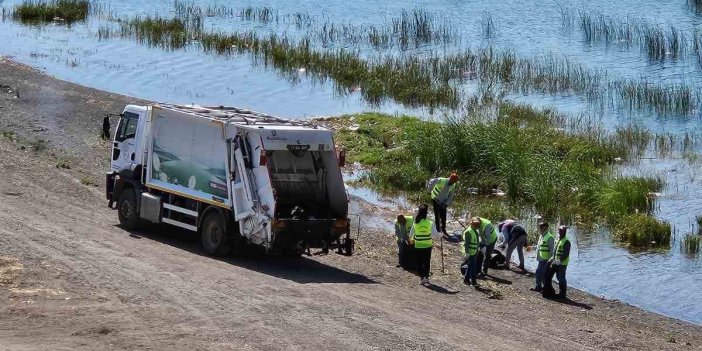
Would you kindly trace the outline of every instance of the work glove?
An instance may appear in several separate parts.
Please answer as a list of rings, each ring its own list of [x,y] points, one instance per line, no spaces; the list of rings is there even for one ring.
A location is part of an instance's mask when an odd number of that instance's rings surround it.
[[[555,265],[560,266],[561,264],[561,263],[560,259],[555,259],[552,264]]]

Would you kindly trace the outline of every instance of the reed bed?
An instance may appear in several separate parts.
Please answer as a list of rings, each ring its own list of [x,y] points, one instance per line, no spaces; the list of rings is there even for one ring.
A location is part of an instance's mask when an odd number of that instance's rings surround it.
[[[560,128],[561,118],[554,112],[499,101],[496,105],[477,107],[467,116],[450,118],[443,123],[426,122],[407,116],[398,117],[371,113],[356,115],[352,122],[342,117],[331,123],[360,125],[357,130],[336,127],[339,141],[348,150],[350,159],[361,162],[370,169],[365,180],[371,186],[381,190],[405,191],[415,195],[419,200],[425,200],[424,182],[430,177],[456,171],[460,172],[459,192],[468,194],[468,188],[477,188],[477,199],[496,196],[495,188],[505,192],[504,200],[513,204],[528,204],[544,215],[553,218],[602,218],[616,224],[620,218],[637,213],[649,213],[654,201],[647,195],[662,188],[661,180],[653,178],[611,176],[607,170],[616,157],[626,156],[627,149],[610,134],[567,133]]]
[[[360,93],[367,102],[378,105],[388,99],[392,99],[407,106],[435,108],[442,107],[457,108],[459,103],[458,89],[447,81],[438,77],[419,59],[409,60],[387,57],[373,61],[362,59],[358,54],[344,50],[320,52],[312,49],[310,42],[303,40],[298,42],[274,35],[260,38],[253,32],[240,34],[205,33],[200,36],[200,43],[205,51],[220,54],[250,53],[256,63],[274,67],[289,76],[297,77],[302,67],[307,76],[320,81],[332,80],[340,93],[347,93],[360,89]]]
[[[682,249],[683,252],[690,255],[694,255],[698,254],[702,245],[701,242],[700,235],[694,234],[687,234],[683,239],[681,243]]]
[[[459,53],[446,55],[429,54],[424,56],[408,55],[399,56],[390,54],[367,58],[352,50],[317,48],[315,36],[307,36],[297,39],[275,34],[261,37],[252,32],[230,34],[226,33],[207,32],[202,29],[202,18],[190,9],[183,18],[165,19],[154,17],[138,18],[120,21],[121,29],[117,36],[134,38],[140,42],[169,49],[179,49],[196,40],[204,51],[222,55],[248,54],[258,63],[277,69],[290,78],[299,79],[299,72],[304,71],[306,76],[322,81],[333,80],[339,93],[346,94],[357,90],[370,104],[379,104],[388,100],[394,100],[406,106],[456,109],[463,106],[460,84],[474,79],[486,92],[494,89],[524,93],[577,94],[593,103],[655,113],[665,116],[687,115],[696,109],[699,102],[699,93],[684,85],[659,85],[648,82],[609,79],[605,71],[593,71],[560,55],[544,55],[528,59],[519,57],[510,51],[497,51],[490,48],[474,50],[467,49]],[[417,44],[416,40],[445,40],[448,36],[432,34],[426,14],[419,12],[403,14],[393,27],[400,33],[414,33],[409,42]],[[319,33],[327,43],[338,40],[338,36],[353,32],[351,27],[327,27]],[[367,40],[381,46],[392,42],[409,43],[401,37],[391,37],[382,32]],[[101,29],[98,34],[101,39],[115,35],[107,29]]]
[[[618,219],[628,214],[635,213],[646,213],[650,214],[653,210],[653,199],[649,194],[662,190],[663,183],[660,178],[628,177],[616,177],[601,185],[596,197],[595,202],[597,208],[597,212],[609,219],[611,223],[616,223]]]
[[[657,248],[670,246],[671,237],[671,227],[668,222],[660,221],[653,217],[645,214],[634,214],[622,217],[614,227],[613,235],[615,239],[628,245],[633,248],[648,248],[652,247]]]
[[[684,58],[690,50],[699,55],[699,50],[695,41],[690,41],[689,35],[673,26],[664,27],[644,21],[627,17],[623,20],[595,12],[578,11],[578,16],[573,15],[571,10],[562,9],[562,16],[565,27],[572,29],[576,16],[579,20],[579,27],[586,43],[603,43],[607,45],[615,44],[628,46],[638,45],[643,53],[651,60],[657,62],[680,59]]]
[[[87,0],[54,0],[50,1],[38,0],[26,0],[12,9],[12,18],[26,24],[38,24],[50,22],[62,22],[67,24],[71,24],[78,21],[84,21],[89,15],[91,8],[91,3]]]

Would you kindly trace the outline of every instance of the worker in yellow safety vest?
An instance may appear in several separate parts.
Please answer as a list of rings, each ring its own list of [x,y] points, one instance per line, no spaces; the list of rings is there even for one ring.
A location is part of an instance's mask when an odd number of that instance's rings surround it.
[[[548,261],[554,256],[555,240],[554,236],[549,229],[549,223],[546,221],[542,221],[538,224],[539,234],[539,238],[536,247],[536,256],[538,264],[535,274],[536,280],[536,287],[531,289],[533,291],[542,292],[542,284],[545,277]]]
[[[481,217],[474,217],[470,222],[479,221],[480,223],[478,230],[479,239],[480,239],[479,249],[484,251],[482,257],[482,261],[478,259],[478,267],[482,266],[482,272],[478,275],[482,277],[488,274],[488,269],[492,255],[497,239],[497,228],[488,220]]]
[[[434,219],[437,230],[445,235],[449,235],[446,231],[446,222],[447,210],[453,200],[455,193],[455,187],[458,180],[458,174],[454,172],[447,178],[443,177],[433,178],[428,181],[428,190],[430,191],[434,213]]]
[[[558,227],[558,234],[559,238],[555,245],[555,254],[551,259],[550,264],[551,266],[549,270],[544,283],[546,285],[543,292],[543,297],[552,297],[555,292],[552,283],[553,276],[555,275],[559,285],[559,293],[555,297],[559,299],[566,299],[567,286],[566,277],[566,270],[570,260],[571,244],[569,240],[566,236],[567,227],[564,224]]]
[[[461,270],[464,276],[464,284],[478,287],[477,280],[476,281],[478,266],[477,260],[478,246],[478,232],[481,223],[478,218],[473,218],[471,221],[470,226],[464,230],[462,235],[463,243],[460,247],[460,250],[463,255],[464,259],[461,266]]]
[[[413,217],[400,214],[397,217],[396,221],[394,225],[395,230],[395,234],[398,247],[398,262],[397,267],[406,267],[406,258],[407,248],[409,244],[409,233],[413,223]]]
[[[434,224],[431,220],[427,219],[428,205],[422,204],[419,208],[414,220],[409,236],[411,244],[413,243],[417,266],[418,273],[421,280],[421,284],[426,286],[430,285],[429,278],[430,270],[431,254],[433,247],[433,237],[441,237],[436,229]]]

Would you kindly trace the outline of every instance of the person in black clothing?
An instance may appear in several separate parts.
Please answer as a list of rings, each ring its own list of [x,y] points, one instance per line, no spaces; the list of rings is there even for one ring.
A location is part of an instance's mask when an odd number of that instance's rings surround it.
[[[566,277],[566,271],[570,256],[571,243],[566,236],[567,227],[565,225],[561,225],[558,229],[558,233],[559,239],[556,245],[556,252],[553,258],[549,262],[546,277],[544,283],[544,288],[541,295],[546,298],[551,298],[566,299],[567,286]],[[555,274],[559,284],[559,292],[556,296],[553,284],[553,278]]]
[[[101,136],[103,140],[109,140],[110,138],[110,120],[108,115],[106,115],[103,120],[102,130],[102,134]]]

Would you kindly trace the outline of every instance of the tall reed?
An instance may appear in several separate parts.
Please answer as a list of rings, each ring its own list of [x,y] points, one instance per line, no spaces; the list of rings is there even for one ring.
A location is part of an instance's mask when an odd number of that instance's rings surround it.
[[[607,45],[624,44],[628,47],[634,44],[638,44],[641,50],[651,60],[657,62],[668,60],[682,59],[687,55],[688,51],[695,48],[695,42],[690,43],[688,36],[681,30],[673,26],[666,28],[643,20],[630,18],[620,19],[596,12],[578,11],[580,27],[584,40],[588,43],[603,43]],[[572,10],[562,9],[562,16],[565,26],[569,28],[570,23],[573,19]]]
[[[701,243],[700,236],[696,234],[690,234],[685,236],[682,242],[681,241],[682,251],[687,254],[694,255],[700,252]]]

